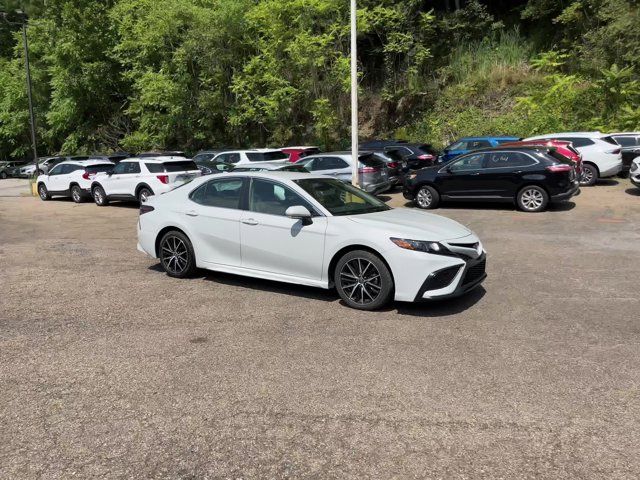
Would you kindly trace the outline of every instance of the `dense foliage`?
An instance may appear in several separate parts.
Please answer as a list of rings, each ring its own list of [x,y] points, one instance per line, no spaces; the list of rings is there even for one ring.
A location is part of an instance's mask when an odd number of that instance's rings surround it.
[[[228,145],[275,145],[311,143],[329,148],[349,145],[349,2],[345,0],[58,0],[20,2],[8,0],[0,9],[11,12],[20,4],[30,16],[28,32],[39,142],[41,154],[165,148],[193,150]],[[459,0],[359,0],[359,51],[362,137],[391,136],[442,144],[458,136],[489,133],[527,135],[554,130],[595,129],[614,130],[639,129],[640,18],[638,0]],[[29,155],[29,123],[20,26],[0,21],[0,159]]]

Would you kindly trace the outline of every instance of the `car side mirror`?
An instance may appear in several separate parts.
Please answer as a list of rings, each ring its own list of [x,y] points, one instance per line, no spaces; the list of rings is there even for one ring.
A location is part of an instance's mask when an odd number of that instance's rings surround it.
[[[290,218],[295,219],[302,220],[303,224],[307,224],[311,223],[311,218],[312,216],[310,211],[305,207],[301,205],[295,205],[290,207],[285,211],[285,215]]]

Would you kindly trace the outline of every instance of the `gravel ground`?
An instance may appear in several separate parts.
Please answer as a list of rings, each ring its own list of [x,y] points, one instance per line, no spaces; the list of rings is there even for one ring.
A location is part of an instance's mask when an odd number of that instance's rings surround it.
[[[340,304],[335,293],[209,272],[190,280],[174,280],[161,273],[156,262],[136,252],[136,206],[125,204],[104,208],[62,200],[43,202],[31,197],[3,197],[0,190],[0,478],[439,478],[638,478],[640,474],[640,336],[638,274],[640,195],[625,179],[586,189],[572,202],[540,214],[523,214],[508,206],[450,205],[437,212],[470,226],[482,238],[489,253],[488,278],[483,287],[456,301],[418,305],[396,304],[383,312],[367,313],[350,310]],[[405,205],[400,194],[388,196],[391,205]]]

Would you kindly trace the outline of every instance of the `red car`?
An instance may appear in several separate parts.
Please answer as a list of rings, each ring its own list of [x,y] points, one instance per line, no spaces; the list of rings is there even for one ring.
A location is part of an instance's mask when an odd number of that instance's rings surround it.
[[[537,146],[554,148],[556,152],[570,160],[576,164],[576,172],[578,178],[582,178],[582,156],[573,146],[571,142],[551,139],[544,139],[542,140],[534,140],[510,142],[501,144],[501,146],[513,147],[530,146]]]
[[[308,146],[293,146],[279,149],[284,153],[289,155],[289,160],[292,164],[304,157],[315,154],[320,153],[320,149],[318,147]]]

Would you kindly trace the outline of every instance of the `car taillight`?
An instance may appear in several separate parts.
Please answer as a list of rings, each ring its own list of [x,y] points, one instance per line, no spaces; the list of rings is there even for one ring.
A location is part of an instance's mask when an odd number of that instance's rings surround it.
[[[359,169],[359,173],[375,173],[380,171],[380,169],[375,167],[363,167]]]
[[[546,166],[546,170],[556,173],[559,172],[567,172],[572,171],[573,167],[569,165],[552,165],[547,167]]]
[[[85,171],[82,176],[83,179],[88,180],[90,179],[90,175],[88,171]]]
[[[164,184],[168,184],[169,180],[169,176],[167,175],[158,175],[157,177],[160,182]]]
[[[424,155],[419,155],[417,158],[420,160],[431,160],[435,157],[432,155],[422,154]]]
[[[146,204],[141,204],[140,207],[140,215],[154,211],[154,207],[151,206]]]
[[[399,166],[400,165],[396,162],[390,162],[386,165],[390,168],[398,168]]]
[[[608,151],[605,153],[612,154],[616,155],[621,153],[621,149],[613,149],[615,150]]]

